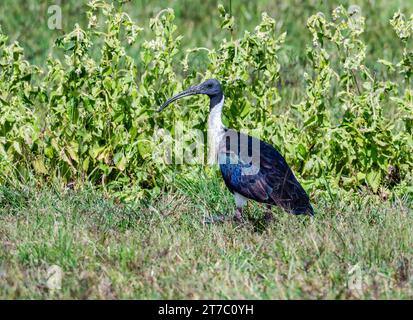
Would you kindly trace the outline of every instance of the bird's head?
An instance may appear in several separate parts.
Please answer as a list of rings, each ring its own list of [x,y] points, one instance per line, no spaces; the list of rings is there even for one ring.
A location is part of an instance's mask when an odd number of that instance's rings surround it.
[[[185,90],[169,99],[160,107],[158,111],[161,111],[171,103],[181,98],[193,95],[202,94],[207,95],[212,99],[219,101],[221,100],[223,95],[221,86],[219,81],[215,79],[209,79],[204,82],[198,85],[193,86]]]

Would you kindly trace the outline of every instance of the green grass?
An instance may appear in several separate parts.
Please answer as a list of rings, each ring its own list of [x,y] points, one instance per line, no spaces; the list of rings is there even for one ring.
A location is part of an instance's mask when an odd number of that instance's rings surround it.
[[[137,204],[123,204],[101,191],[64,191],[0,188],[0,298],[75,298],[139,298],[143,299],[164,298],[250,298],[254,299],[383,298],[413,298],[412,264],[413,260],[413,204],[410,200],[394,199],[386,202],[366,194],[338,196],[334,201],[321,195],[313,195],[317,216],[312,222],[306,217],[295,217],[274,209],[275,221],[267,227],[261,224],[262,206],[251,203],[248,210],[248,223],[242,227],[231,223],[209,226],[202,224],[202,216],[219,213],[229,213],[234,209],[231,196],[219,179],[208,180],[202,177],[198,182],[178,180],[175,190]],[[50,291],[46,285],[47,269],[54,264],[63,268],[62,289]],[[362,284],[355,287],[351,283]]]

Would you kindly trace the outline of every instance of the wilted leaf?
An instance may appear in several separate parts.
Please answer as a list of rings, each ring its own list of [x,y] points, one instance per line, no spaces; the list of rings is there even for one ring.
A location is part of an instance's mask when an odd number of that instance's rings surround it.
[[[379,171],[371,171],[367,174],[366,178],[369,185],[372,189],[375,194],[378,190],[381,182],[381,172]]]
[[[48,170],[46,168],[42,159],[38,158],[32,162],[34,168],[37,173],[43,174],[47,174],[48,172]]]
[[[120,171],[124,171],[126,167],[127,163],[127,159],[124,154],[123,152],[119,152],[115,154],[114,158],[114,162],[116,166]]]

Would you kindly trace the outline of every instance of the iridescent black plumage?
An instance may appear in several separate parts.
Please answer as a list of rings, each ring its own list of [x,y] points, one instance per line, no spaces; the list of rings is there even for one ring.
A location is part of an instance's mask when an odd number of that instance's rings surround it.
[[[213,158],[218,161],[225,184],[234,195],[237,208],[235,215],[236,220],[241,220],[242,208],[247,200],[250,199],[270,205],[276,205],[293,214],[304,214],[313,215],[314,213],[307,194],[298,181],[283,157],[273,146],[256,138],[226,128],[222,125],[221,116],[224,100],[224,96],[219,81],[211,79],[199,85],[190,88],[173,97],[164,103],[159,110],[163,110],[170,103],[180,98],[196,94],[207,94],[210,99],[210,113],[208,121],[208,137],[214,142],[209,146],[213,153]]]
[[[313,210],[310,204],[308,196],[294,175],[292,171],[282,156],[274,147],[267,143],[250,136],[245,135],[234,130],[227,129],[219,147],[218,157],[221,172],[226,185],[232,193],[236,192],[247,198],[260,202],[278,206],[293,214],[308,214],[313,215]]]

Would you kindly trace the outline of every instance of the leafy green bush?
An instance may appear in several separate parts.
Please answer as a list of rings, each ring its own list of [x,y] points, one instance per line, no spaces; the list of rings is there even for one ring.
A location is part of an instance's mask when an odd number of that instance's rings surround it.
[[[302,159],[303,174],[320,178],[324,173],[337,186],[353,189],[363,184],[369,185],[374,192],[378,191],[380,185],[392,186],[400,182],[400,176],[410,181],[413,161],[412,152],[412,134],[409,123],[412,115],[411,90],[409,86],[409,77],[399,83],[375,78],[372,73],[364,64],[366,48],[360,37],[364,27],[364,19],[357,11],[357,7],[348,13],[342,6],[333,11],[333,20],[328,22],[322,13],[312,16],[307,23],[313,37],[313,46],[308,49],[308,55],[315,72],[312,78],[307,76],[307,99],[296,107],[302,116],[303,127],[299,129],[304,134],[296,136],[300,139],[294,143],[297,147],[296,152]],[[338,88],[336,93],[341,108],[344,114],[334,126],[334,115],[326,105],[326,97],[331,93],[330,89],[334,80]],[[400,123],[399,118],[385,117],[385,108],[390,108],[395,112],[402,114],[404,123]],[[331,57],[332,53],[339,58],[339,64],[334,70]],[[334,44],[335,50],[328,50],[328,44]],[[398,96],[400,90],[404,90],[403,97]],[[409,74],[401,69],[400,73]],[[394,19],[401,16],[399,12]]]
[[[364,19],[354,6],[346,11],[342,6],[335,9],[330,20],[320,13],[309,18],[308,27],[313,37],[313,44],[306,50],[311,69],[304,75],[307,84],[301,102],[290,106],[284,106],[279,92],[280,70],[279,54],[287,34],[276,35],[276,22],[264,13],[260,24],[251,32],[246,32],[240,39],[234,39],[231,31],[237,21],[220,6],[223,27],[231,37],[214,50],[196,48],[188,50],[184,61],[177,61],[181,37],[176,35],[173,10],[165,9],[150,21],[153,38],[142,42],[139,59],[132,59],[125,48],[134,44],[142,30],[122,9],[102,0],[91,0],[87,14],[89,25],[83,29],[77,24],[73,31],[56,40],[56,48],[65,52],[65,60],[51,56],[44,71],[24,60],[23,51],[17,43],[8,44],[5,34],[0,35],[0,183],[10,183],[33,178],[40,182],[54,181],[79,186],[87,182],[121,192],[124,197],[140,197],[148,190],[157,190],[179,170],[191,174],[195,166],[167,166],[151,156],[157,143],[153,138],[160,127],[174,133],[181,121],[188,128],[206,129],[207,107],[197,98],[185,102],[188,108],[173,108],[161,114],[156,113],[157,108],[168,96],[205,78],[216,77],[222,82],[226,97],[225,124],[248,131],[276,145],[310,190],[343,188],[351,191],[367,185],[374,193],[396,186],[404,190],[412,183],[413,151],[412,127],[413,115],[411,82],[413,54],[408,41],[412,32],[412,16],[408,21],[400,11],[390,21],[405,51],[400,62],[379,61],[387,68],[392,80],[380,79],[365,66],[366,47],[360,37],[364,29]],[[192,55],[201,55],[206,50],[208,65],[205,72],[189,71],[182,80],[178,69],[188,70]]]

